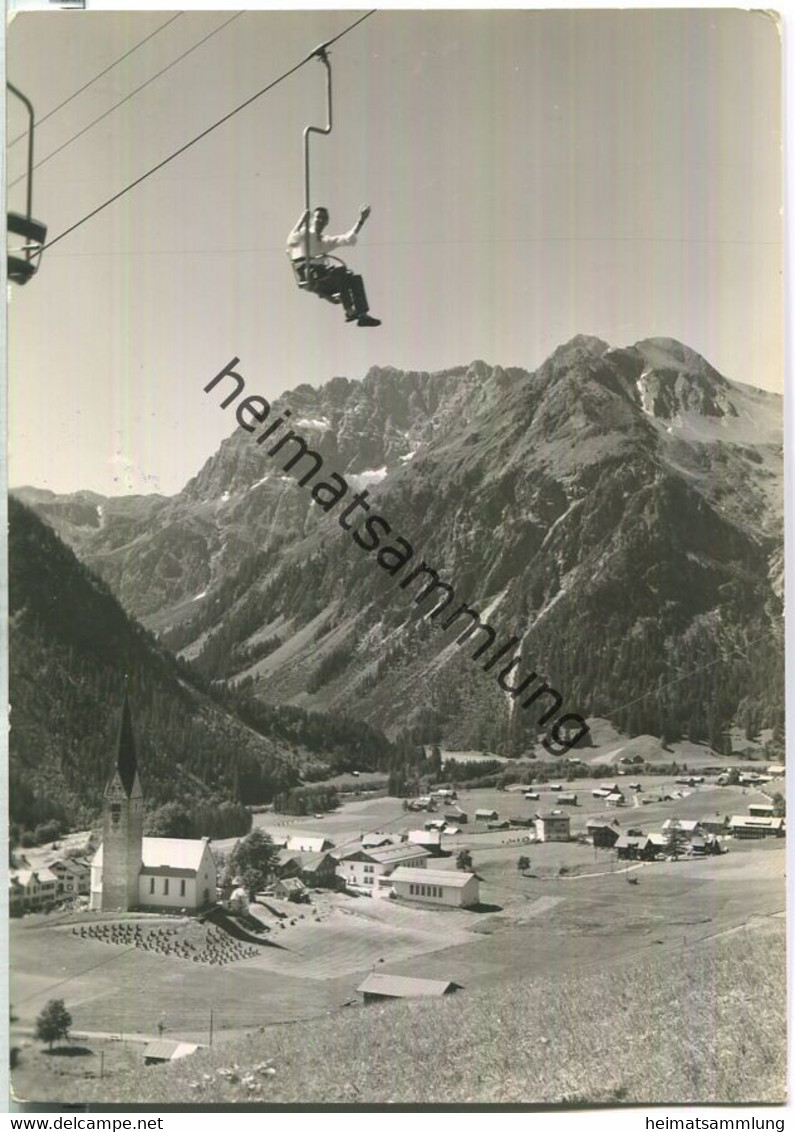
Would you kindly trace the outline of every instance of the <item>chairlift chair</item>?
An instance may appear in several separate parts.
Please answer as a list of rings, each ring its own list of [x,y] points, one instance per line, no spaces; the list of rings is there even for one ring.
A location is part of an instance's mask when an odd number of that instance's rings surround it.
[[[6,83],[8,90],[23,102],[28,112],[29,119],[28,140],[26,213],[7,212],[7,228],[9,233],[22,238],[24,242],[21,247],[9,250],[7,258],[7,272],[9,281],[22,285],[28,282],[39,268],[44,245],[46,240],[47,226],[32,217],[34,110],[31,102],[11,82]]]
[[[309,143],[311,133],[327,135],[331,133],[333,124],[332,113],[332,73],[326,45],[322,44],[312,54],[321,61],[326,68],[327,122],[325,127],[310,125],[306,126],[303,132],[303,153],[305,204],[305,209],[308,214],[304,238],[304,257],[302,261],[291,261],[296,283],[300,289],[312,293],[316,293],[316,279],[314,278],[313,265],[320,257],[310,257],[309,252],[309,226],[311,214],[310,194],[310,154]],[[328,295],[318,295],[328,301],[339,304],[342,300],[340,294]],[[343,267],[348,267],[338,256],[324,255],[322,261],[333,260]]]

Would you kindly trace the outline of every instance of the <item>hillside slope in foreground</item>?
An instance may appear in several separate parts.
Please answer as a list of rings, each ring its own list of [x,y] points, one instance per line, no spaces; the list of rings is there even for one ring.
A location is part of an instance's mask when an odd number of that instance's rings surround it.
[[[561,979],[505,984],[482,991],[463,991],[446,999],[407,1001],[357,1008],[289,1026],[273,1026],[213,1050],[204,1050],[174,1066],[148,1069],[104,1082],[82,1082],[59,1092],[59,1101],[171,1104],[413,1104],[518,1103],[550,1105],[777,1102],[785,1101],[786,1053],[785,922],[778,915],[696,944],[655,949],[620,967]]]

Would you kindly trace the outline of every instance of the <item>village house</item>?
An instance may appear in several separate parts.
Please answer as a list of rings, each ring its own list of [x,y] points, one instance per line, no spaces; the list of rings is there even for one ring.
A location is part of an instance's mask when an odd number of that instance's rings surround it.
[[[288,851],[302,853],[316,853],[326,851],[334,847],[334,842],[325,836],[311,833],[302,833],[294,832],[288,835],[286,847]]]
[[[588,820],[586,824],[586,834],[591,840],[595,848],[613,848],[620,835],[619,823],[615,820],[609,822],[604,819],[593,818]]]
[[[738,815],[730,817],[729,826],[729,831],[732,836],[738,839],[760,839],[768,837],[777,837],[784,836],[784,820],[781,818]]]
[[[287,878],[277,878],[270,886],[269,890],[275,898],[288,900],[291,898],[300,902],[304,902],[308,901],[309,897],[308,889],[301,879],[297,877],[291,877]]]
[[[22,915],[25,910],[25,884],[20,877],[18,870],[14,870],[9,873],[8,889],[9,915],[13,917]]]
[[[475,809],[475,820],[485,822],[498,820],[499,816],[498,811],[491,809]]]
[[[432,819],[424,823],[423,829],[426,831],[436,831],[440,832],[444,829],[446,822],[444,818],[440,818],[436,819]]]
[[[569,805],[574,806],[578,805],[578,798],[576,793],[570,792],[561,793],[556,800],[559,805]]]
[[[753,803],[748,805],[748,811],[749,815],[757,817],[775,817],[775,807],[771,804]]]
[[[613,793],[620,792],[619,784],[613,783],[601,783],[600,785],[592,790],[592,796],[599,798],[605,798]]]
[[[699,819],[699,825],[704,832],[713,835],[719,835],[726,832],[728,821],[728,816],[721,816],[717,814]]]
[[[649,837],[645,835],[639,836],[621,835],[614,845],[619,860],[633,860],[637,859],[650,860],[655,856],[657,849]]]
[[[386,974],[371,973],[357,989],[362,996],[365,1004],[391,999],[429,997],[441,997],[463,988],[460,985],[449,980],[434,980]]]
[[[361,846],[353,849],[342,858],[337,867],[337,874],[344,882],[346,887],[370,892],[374,895],[381,895],[378,886],[378,877],[388,876],[401,865],[417,869],[424,868],[426,859],[431,855],[429,851],[420,845],[406,843],[395,846],[385,846],[379,849],[365,850]]]
[[[361,845],[365,848],[376,848],[388,845],[399,844],[401,839],[399,835],[376,831],[363,833],[361,837]]]
[[[68,858],[51,861],[48,867],[55,874],[58,879],[58,895],[65,899],[82,895],[88,895],[90,891],[90,885],[91,867],[89,862],[83,858]]]
[[[274,871],[279,878],[297,877],[310,887],[335,889],[341,884],[337,872],[337,861],[329,852],[307,853],[292,852],[286,848],[278,852]]]
[[[543,814],[536,814],[536,837],[539,842],[565,842],[570,840],[570,816],[558,810],[553,810]]]
[[[445,853],[442,847],[442,832],[441,828],[433,828],[435,829],[415,830],[408,831],[408,844],[419,846],[426,849],[431,856],[441,856]]]
[[[209,847],[209,838],[189,839],[143,837],[144,798],[137,763],[129,704],[125,695],[119,734],[116,763],[103,795],[103,840],[91,862],[90,907],[95,910],[127,911],[140,908],[197,910],[216,901],[217,869]]]
[[[669,840],[673,835],[675,830],[678,831],[683,841],[689,841],[695,837],[701,837],[703,834],[703,830],[699,820],[695,820],[674,818],[669,818],[664,821],[662,827],[662,832]]]
[[[340,886],[339,878],[337,874],[337,859],[327,852],[317,852],[302,855],[299,875],[305,884],[315,887],[332,889]]]
[[[619,790],[613,790],[604,797],[605,805],[609,808],[621,807],[625,805],[626,800],[624,794]]]
[[[276,856],[273,867],[273,871],[275,875],[282,878],[298,875],[303,856],[300,852],[291,852],[285,848],[279,850]]]
[[[467,824],[468,822],[468,817],[467,813],[459,809],[451,809],[444,814],[445,821],[460,825]]]
[[[693,856],[717,855],[721,853],[720,845],[717,839],[713,835],[705,834],[702,836],[695,836],[690,840],[689,847],[689,853]]]
[[[11,915],[20,915],[25,912],[41,911],[53,907],[58,901],[58,877],[48,868],[44,867],[37,869],[9,869],[9,910]]]
[[[394,871],[389,878],[389,882],[397,897],[426,904],[440,906],[469,907],[479,903],[479,878],[473,873],[459,871],[408,867],[403,865]]]

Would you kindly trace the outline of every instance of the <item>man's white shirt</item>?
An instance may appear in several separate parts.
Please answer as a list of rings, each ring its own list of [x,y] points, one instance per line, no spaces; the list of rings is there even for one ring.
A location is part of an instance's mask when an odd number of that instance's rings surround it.
[[[315,233],[310,231],[309,236],[309,258],[314,259],[322,257],[339,247],[354,246],[357,241],[357,234],[354,226],[351,230],[341,235],[332,236],[323,234],[319,236]],[[290,233],[287,240],[287,251],[292,260],[303,259],[306,254],[306,232],[300,220]]]

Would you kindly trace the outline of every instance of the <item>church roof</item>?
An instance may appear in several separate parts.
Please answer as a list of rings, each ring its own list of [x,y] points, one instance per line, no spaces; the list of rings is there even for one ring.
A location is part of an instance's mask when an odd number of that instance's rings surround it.
[[[131,716],[128,697],[125,690],[125,695],[119,732],[117,762],[117,769],[127,797],[131,795],[136,775],[138,770]]]
[[[208,839],[187,839],[142,837],[142,871],[146,873],[158,870],[177,871],[187,874],[194,874],[198,872]],[[101,867],[103,862],[103,848],[101,844],[92,862],[93,867]]]

